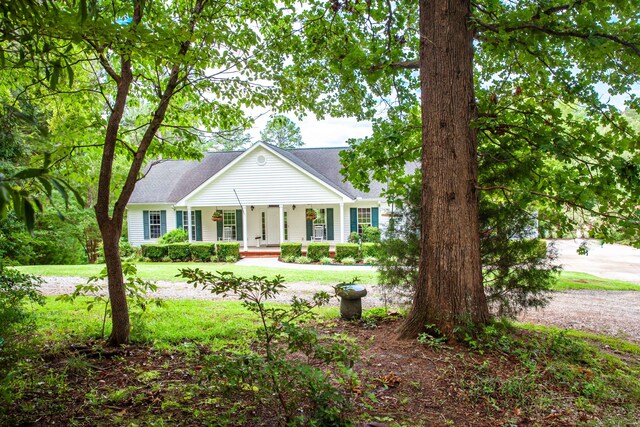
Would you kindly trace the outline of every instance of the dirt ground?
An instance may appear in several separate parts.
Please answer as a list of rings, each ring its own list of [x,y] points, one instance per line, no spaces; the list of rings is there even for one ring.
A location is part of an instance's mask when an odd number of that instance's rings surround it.
[[[544,309],[525,313],[519,320],[523,322],[548,325],[616,336],[635,342],[640,342],[640,292],[606,291],[575,290],[555,293],[550,304]],[[221,298],[199,290],[186,283],[157,281],[159,289],[158,296],[164,299],[206,299],[217,300]],[[287,290],[278,296],[275,301],[288,303],[293,295],[308,297],[315,292],[322,290],[333,293],[331,285],[307,283],[287,283]],[[48,295],[58,295],[72,292],[76,284],[84,283],[86,279],[75,277],[44,277],[46,283],[43,287],[43,294]],[[381,296],[375,287],[369,287],[369,293],[363,300],[363,307],[368,308],[384,305]],[[333,304],[337,305],[338,301],[334,299]]]

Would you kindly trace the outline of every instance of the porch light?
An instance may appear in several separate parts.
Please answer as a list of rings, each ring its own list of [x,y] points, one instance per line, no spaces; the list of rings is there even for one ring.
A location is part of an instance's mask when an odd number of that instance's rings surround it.
[[[296,209],[296,205],[294,205],[296,204],[292,205],[292,210],[295,210]]]
[[[254,211],[255,208],[252,204],[251,209],[251,211]]]

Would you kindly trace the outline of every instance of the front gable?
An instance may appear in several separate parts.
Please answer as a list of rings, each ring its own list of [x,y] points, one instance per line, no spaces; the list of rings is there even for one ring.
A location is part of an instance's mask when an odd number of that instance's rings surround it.
[[[350,198],[290,162],[274,151],[260,143],[253,147],[178,203],[175,205],[208,206],[238,206],[238,197],[242,205],[313,204],[349,202]]]

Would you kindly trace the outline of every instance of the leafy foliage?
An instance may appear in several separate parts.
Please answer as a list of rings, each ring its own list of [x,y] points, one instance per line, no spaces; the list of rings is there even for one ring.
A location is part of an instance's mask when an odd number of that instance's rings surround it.
[[[527,238],[526,233],[535,227],[530,213],[510,210],[498,204],[481,203],[481,219],[485,231],[481,239],[481,249],[483,268],[483,282],[489,304],[497,315],[502,316],[515,317],[522,309],[543,307],[549,301],[549,290],[556,281],[560,266],[555,264],[557,253],[552,245],[548,248],[544,240],[533,238]]]
[[[21,351],[28,345],[28,334],[35,328],[29,305],[36,304],[44,305],[44,299],[38,290],[43,281],[38,277],[22,273],[10,268],[6,268],[0,259],[0,380],[4,379],[5,374],[20,355]]]
[[[188,236],[187,232],[183,229],[175,229],[166,233],[160,238],[159,242],[160,244],[181,243],[188,241]]]
[[[548,302],[550,289],[556,281],[560,267],[554,263],[558,255],[551,246],[548,251],[546,242],[535,238],[526,238],[537,230],[530,212],[509,209],[507,206],[496,204],[491,198],[483,198],[481,205],[481,251],[483,266],[483,283],[487,299],[494,314],[501,316],[513,317],[526,308],[542,307]],[[379,268],[379,281],[385,303],[412,301],[418,277],[420,226],[420,187],[414,184],[406,190],[408,198],[397,204],[385,237],[381,244],[381,254]]]
[[[329,253],[330,247],[328,243],[309,243],[307,249],[307,257],[313,262],[318,262],[321,258],[325,257],[329,257]]]
[[[190,245],[190,250],[192,258],[196,261],[209,261],[213,255],[215,251],[215,244],[211,243],[194,243]]]
[[[190,249],[191,245],[187,243],[173,243],[167,245],[167,253],[169,257],[172,261],[187,261],[191,258],[191,253]]]
[[[216,255],[219,261],[236,262],[240,257],[240,243],[236,242],[216,242]]]
[[[161,261],[168,253],[167,245],[153,244],[142,244],[141,247],[143,257],[151,259],[153,261]]]
[[[137,269],[134,263],[128,262],[123,262],[123,272],[126,278],[125,284],[126,296],[129,305],[136,310],[135,314],[138,321],[150,305],[154,305],[158,307],[162,307],[164,303],[160,298],[150,298],[149,294],[156,292],[158,288],[156,284],[152,282],[143,280],[137,276]],[[89,297],[86,301],[87,311],[91,311],[96,306],[103,306],[103,317],[101,337],[105,339],[105,333],[106,321],[111,312],[111,302],[107,292],[105,280],[107,276],[107,271],[105,267],[97,276],[90,277],[85,284],[78,284],[72,294],[67,294],[57,297],[58,300],[73,302],[79,297]]]
[[[351,425],[346,418],[350,403],[346,395],[333,385],[329,375],[310,363],[321,363],[333,366],[335,373],[341,378],[350,380],[354,375],[351,369],[356,355],[353,350],[337,342],[321,338],[315,329],[302,325],[315,317],[313,310],[327,303],[331,297],[325,292],[316,293],[310,301],[293,296],[291,304],[287,307],[266,305],[266,301],[276,296],[284,287],[283,278],[279,276],[270,280],[264,277],[239,278],[228,272],[218,273],[205,272],[198,269],[182,269],[181,274],[189,283],[218,295],[234,294],[241,300],[244,307],[259,317],[258,337],[260,350],[241,353],[229,353],[213,357],[209,375],[216,377],[223,388],[232,396],[248,389],[258,393],[268,409],[277,413],[280,425]],[[299,359],[296,354],[304,354],[308,362]]]
[[[360,247],[358,244],[348,243],[342,243],[344,244],[337,243],[335,251],[335,257],[336,261],[340,261],[341,262],[343,258],[350,257],[348,258],[358,259],[360,255]]]
[[[296,257],[302,255],[302,243],[290,242],[284,242],[280,244],[281,254],[281,258],[284,259],[290,257]]]

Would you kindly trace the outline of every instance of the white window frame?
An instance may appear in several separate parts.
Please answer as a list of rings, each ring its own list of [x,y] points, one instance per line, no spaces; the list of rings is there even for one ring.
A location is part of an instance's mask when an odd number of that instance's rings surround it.
[[[232,239],[233,241],[237,240],[237,232],[236,215],[236,211],[234,210],[223,210],[223,227],[231,227],[232,229]],[[227,217],[232,218],[233,221],[232,221]]]
[[[192,231],[191,233],[193,242],[194,241],[196,241],[196,211],[192,209],[191,214],[191,221]],[[189,233],[188,226],[188,211],[181,211],[182,213],[182,226],[183,230]]]
[[[368,225],[366,226],[372,226],[372,208],[357,208],[357,231],[358,235],[363,233],[363,226]],[[368,222],[361,220],[362,219],[364,220],[367,215],[368,217]]]
[[[162,215],[160,210],[156,210],[152,211],[150,210],[148,214],[149,222],[148,227],[149,225],[149,239],[159,239],[162,235]],[[157,233],[154,233],[154,228],[155,230],[157,226]]]
[[[318,225],[322,225],[324,228],[323,235],[324,233],[324,239],[326,239],[327,229],[326,220],[327,216],[325,208],[321,208],[316,210],[317,214],[317,216],[315,220],[313,220],[313,224],[314,226]]]

